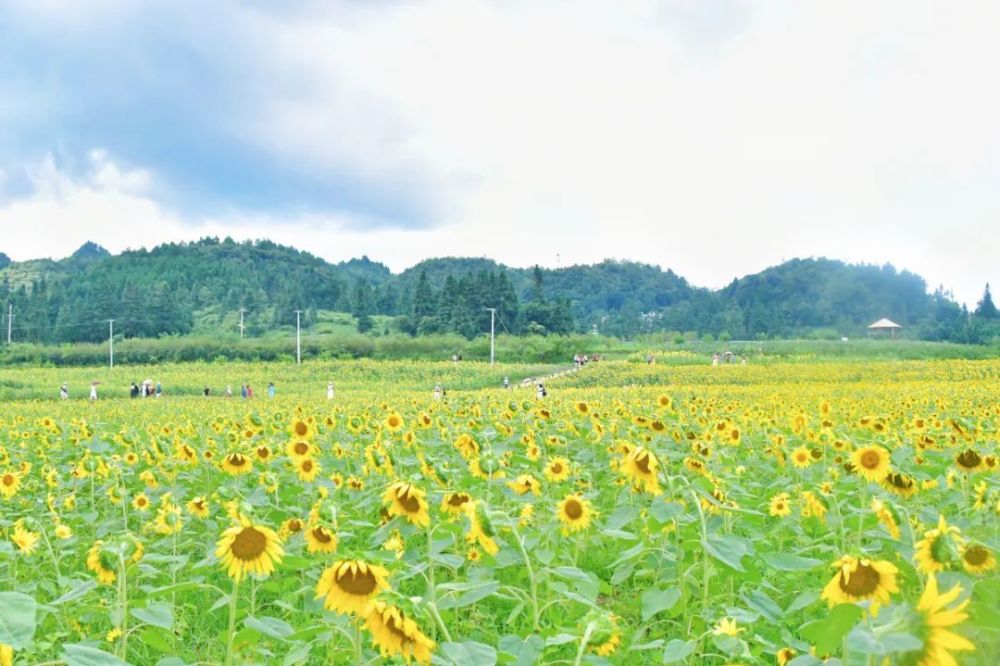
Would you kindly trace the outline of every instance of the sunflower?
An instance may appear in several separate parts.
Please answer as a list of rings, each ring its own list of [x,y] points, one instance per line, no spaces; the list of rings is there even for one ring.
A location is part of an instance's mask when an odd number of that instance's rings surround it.
[[[854,451],[851,460],[855,472],[870,482],[881,482],[890,472],[888,452],[882,447],[877,445],[870,445]]]
[[[895,540],[900,538],[900,531],[896,517],[888,506],[878,499],[872,499],[871,508],[880,522]]]
[[[902,497],[906,498],[910,497],[916,493],[917,487],[913,478],[905,474],[892,472],[885,477],[882,482],[883,487],[892,492]]]
[[[313,446],[308,440],[300,439],[296,439],[289,442],[286,447],[286,452],[289,457],[296,461],[304,458],[311,457],[314,452]]]
[[[549,460],[544,471],[545,477],[551,481],[556,482],[560,482],[568,478],[570,471],[570,465],[568,459],[561,457],[554,457]]]
[[[467,493],[458,492],[446,494],[441,504],[441,509],[446,512],[455,515],[461,515],[464,511],[464,504],[471,502],[471,496]]]
[[[279,537],[272,529],[263,526],[252,524],[250,520],[241,516],[238,524],[226,530],[217,544],[216,555],[227,570],[227,574],[238,583],[249,573],[254,573],[260,576],[267,576],[275,570],[275,564],[280,562],[284,554]]]
[[[254,452],[257,459],[261,462],[266,463],[270,461],[273,457],[273,453],[270,448],[266,445],[262,445],[257,447]]]
[[[919,666],[935,666],[941,664],[957,664],[950,651],[974,651],[975,647],[969,640],[948,629],[968,618],[964,610],[969,603],[968,599],[951,608],[945,607],[957,599],[962,592],[961,586],[957,584],[946,593],[940,594],[935,575],[929,574],[925,588],[917,605],[917,611],[922,617],[926,633],[922,636],[924,644],[920,655],[913,661]]]
[[[392,432],[396,432],[400,430],[405,426],[405,422],[402,416],[395,412],[392,412],[386,416],[384,423],[386,429]]]
[[[966,572],[976,574],[989,572],[997,567],[997,561],[990,549],[982,545],[974,544],[964,549],[962,553],[962,565]]]
[[[848,556],[843,556],[831,566],[839,570],[822,591],[821,598],[827,601],[831,607],[841,603],[852,603],[869,599],[872,603],[872,615],[877,614],[879,606],[889,602],[891,594],[899,591],[896,581],[898,570],[894,564],[884,560],[871,560]]]
[[[73,533],[72,529],[68,526],[62,523],[55,526],[54,532],[55,536],[60,539],[66,540],[72,537]]]
[[[23,520],[19,520],[15,523],[13,533],[10,540],[15,544],[22,553],[29,555],[33,553],[36,548],[39,538],[38,534],[24,528],[23,524]]]
[[[791,508],[788,493],[780,493],[771,498],[769,508],[769,515],[776,517],[786,517],[791,515]]]
[[[519,476],[514,480],[507,483],[509,488],[519,495],[524,495],[530,492],[537,496],[540,493],[541,485],[539,481],[529,474],[524,474]]]
[[[659,469],[659,462],[654,453],[644,447],[637,447],[625,456],[619,468],[628,478],[632,480],[633,486],[636,490],[642,489],[654,495],[660,494],[659,479],[658,473]]]
[[[614,653],[621,644],[621,634],[615,630],[608,638],[601,643],[589,646],[590,651],[594,652],[599,656],[605,657]]]
[[[290,426],[289,431],[293,438],[300,440],[309,440],[315,435],[316,431],[314,425],[308,420],[300,418],[296,418]]]
[[[387,579],[390,573],[382,567],[357,560],[339,560],[323,571],[316,588],[316,599],[324,599],[324,608],[343,614],[363,614],[372,600],[380,591],[390,589]]]
[[[983,460],[979,453],[970,448],[962,451],[955,456],[955,465],[962,471],[969,473],[977,471],[983,467]]]
[[[914,557],[917,563],[917,569],[925,573],[931,574],[949,568],[958,558],[958,550],[964,546],[965,541],[957,527],[947,524],[943,515],[939,519],[938,526],[924,533],[924,538],[914,544],[915,550]]]
[[[252,459],[241,453],[235,452],[227,455],[223,458],[221,465],[223,470],[234,476],[246,474],[252,471]]]
[[[365,626],[372,635],[373,644],[377,647],[384,658],[399,655],[408,663],[413,659],[422,664],[430,664],[431,655],[436,646],[435,642],[425,635],[414,621],[396,606],[375,600],[370,606],[365,617]]]
[[[328,553],[337,551],[338,541],[336,534],[325,526],[321,525],[314,525],[305,530],[305,536],[307,544],[307,552],[312,553],[323,552]]]
[[[393,516],[403,516],[412,524],[422,527],[429,525],[430,520],[424,491],[412,484],[403,482],[398,482],[391,485],[383,495],[383,501],[387,503],[389,514]]]
[[[286,519],[278,531],[279,535],[282,539],[286,539],[292,535],[303,531],[305,524],[300,518],[293,518]]]
[[[138,511],[145,511],[149,509],[150,505],[150,501],[148,497],[143,493],[138,493],[133,499],[131,505]]]
[[[724,635],[732,637],[737,637],[739,633],[747,630],[744,628],[738,627],[736,620],[728,618],[721,618],[712,630],[712,634],[717,636]]]
[[[488,518],[477,506],[475,502],[469,502],[464,505],[464,511],[466,516],[470,522],[469,532],[465,536],[467,542],[471,544],[477,544],[482,547],[485,551],[491,555],[496,555],[499,551],[499,546],[493,538],[494,533],[492,525]]]
[[[98,579],[99,583],[111,585],[116,579],[116,567],[110,555],[102,551],[103,541],[97,540],[89,550],[86,560],[86,564],[87,568],[95,573]]]
[[[308,482],[312,482],[316,478],[320,471],[320,466],[311,458],[304,458],[297,462],[297,469],[298,477],[301,481]]]
[[[795,657],[797,653],[796,650],[790,647],[785,647],[778,650],[775,656],[776,656],[777,666],[785,666],[789,661]]]
[[[5,471],[0,477],[0,494],[9,499],[15,494],[16,494],[20,486],[21,477],[19,473],[11,471]]]
[[[593,512],[590,503],[579,495],[575,494],[570,494],[563,499],[559,504],[557,510],[557,517],[563,525],[563,533],[566,534],[584,529],[590,525]]]
[[[200,519],[208,518],[209,513],[209,507],[208,502],[204,497],[198,496],[187,502],[186,507],[189,513]]]
[[[657,399],[657,403],[659,407],[668,409],[672,407],[673,403],[672,398],[665,394],[661,394]]]

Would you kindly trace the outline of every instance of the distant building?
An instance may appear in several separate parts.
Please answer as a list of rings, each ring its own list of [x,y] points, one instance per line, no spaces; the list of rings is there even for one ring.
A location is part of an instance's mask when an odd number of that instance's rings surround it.
[[[888,331],[891,338],[894,338],[897,330],[901,330],[902,326],[886,318],[882,318],[868,326],[869,334]]]

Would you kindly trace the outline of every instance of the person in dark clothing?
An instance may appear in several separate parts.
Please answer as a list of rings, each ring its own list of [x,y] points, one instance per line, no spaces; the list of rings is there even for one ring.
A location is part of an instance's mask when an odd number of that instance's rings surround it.
[[[130,397],[134,399],[140,396],[140,390],[138,386],[135,382],[132,382],[130,390]]]

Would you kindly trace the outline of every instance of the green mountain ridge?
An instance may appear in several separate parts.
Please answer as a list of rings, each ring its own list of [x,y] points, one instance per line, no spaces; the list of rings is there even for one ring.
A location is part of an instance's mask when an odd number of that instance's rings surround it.
[[[667,268],[630,261],[606,260],[596,264],[547,269],[516,269],[486,258],[462,257],[429,258],[397,274],[366,256],[334,264],[301,250],[263,240],[242,242],[209,238],[112,254],[95,243],[87,243],[67,258],[12,262],[0,253],[0,303],[14,305],[13,336],[20,341],[55,343],[97,341],[106,338],[109,319],[115,319],[115,331],[126,337],[151,337],[233,329],[242,309],[250,336],[295,323],[295,310],[302,311],[304,325],[309,328],[332,311],[351,312],[360,331],[371,330],[376,315],[392,329],[414,335],[456,332],[470,338],[489,330],[489,308],[497,308],[497,330],[513,333],[597,332],[624,337],[656,331],[685,331],[747,339],[821,333],[827,337],[864,334],[867,323],[886,316],[904,325],[907,335],[964,342],[991,335],[993,319],[979,321],[940,289],[931,294],[921,276],[889,266],[853,265],[827,258],[794,259],[738,279],[718,291],[697,287]]]

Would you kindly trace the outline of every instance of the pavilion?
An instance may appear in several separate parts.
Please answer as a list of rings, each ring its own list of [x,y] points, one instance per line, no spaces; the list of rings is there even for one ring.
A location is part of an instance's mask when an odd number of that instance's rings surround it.
[[[882,318],[868,326],[868,332],[889,331],[891,338],[894,338],[897,330],[901,330],[902,326],[886,318]]]

